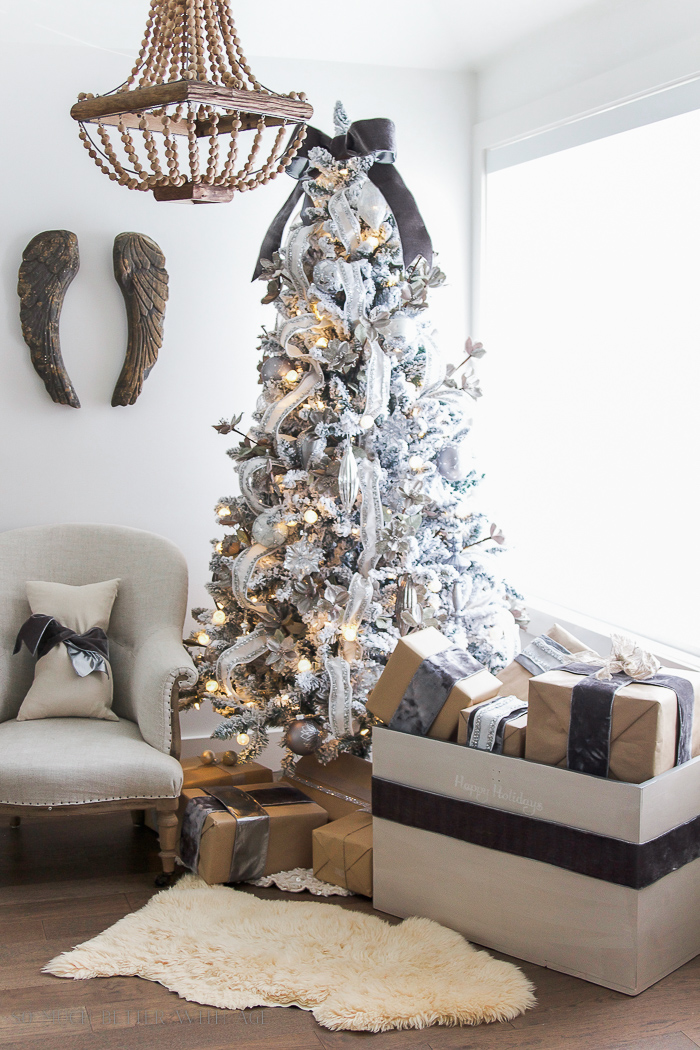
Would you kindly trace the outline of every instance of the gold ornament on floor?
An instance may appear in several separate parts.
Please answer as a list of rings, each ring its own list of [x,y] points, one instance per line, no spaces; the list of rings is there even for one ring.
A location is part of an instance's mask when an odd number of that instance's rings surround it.
[[[80,123],[80,139],[100,170],[113,181],[132,190],[153,191],[156,201],[185,200],[196,202],[229,202],[235,193],[253,189],[272,180],[289,165],[304,140],[307,123],[313,112],[303,93],[276,94],[260,84],[251,71],[241,47],[228,0],[152,0],[143,40],[135,65],[125,83],[110,93],[96,96],[82,92],[70,115]],[[247,158],[238,166],[241,131],[255,130]],[[279,129],[264,161],[258,162],[266,127]],[[116,149],[106,128],[117,127],[122,145]],[[95,124],[99,144],[88,133],[88,124]],[[285,146],[288,125],[294,128]],[[181,166],[179,149],[186,155]]]
[[[287,726],[284,739],[285,745],[294,753],[298,755],[308,755],[313,753],[320,747],[322,736],[321,731],[314,721],[304,719],[296,719]]]
[[[213,765],[216,761],[216,756],[214,752],[210,750],[204,750],[200,756],[200,760],[203,765]]]
[[[236,752],[232,751],[225,751],[222,757],[222,761],[224,765],[229,766],[235,766],[238,761],[238,756]]]

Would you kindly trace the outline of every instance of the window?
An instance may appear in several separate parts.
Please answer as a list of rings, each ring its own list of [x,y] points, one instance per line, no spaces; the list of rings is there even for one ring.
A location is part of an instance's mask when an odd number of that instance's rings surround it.
[[[478,418],[479,457],[487,472],[487,498],[514,549],[509,557],[511,576],[533,603],[538,597],[696,654],[700,647],[700,109],[495,169],[486,176],[486,214],[482,312],[478,335],[489,350],[481,368],[488,404]]]

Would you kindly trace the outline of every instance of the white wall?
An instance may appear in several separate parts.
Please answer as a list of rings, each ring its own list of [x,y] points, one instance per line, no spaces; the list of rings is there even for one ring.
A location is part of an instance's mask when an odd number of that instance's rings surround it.
[[[649,90],[658,85],[693,75],[700,67],[700,6],[696,0],[603,0],[530,36],[478,69],[476,123],[492,122],[494,140],[503,140]]]
[[[256,337],[261,323],[274,323],[273,308],[259,305],[264,285],[249,283],[260,242],[271,218],[295,184],[286,176],[227,205],[199,206],[155,202],[151,196],[117,187],[95,168],[79,141],[69,110],[81,89],[100,93],[121,83],[130,67],[128,58],[96,48],[38,44],[0,48],[3,111],[0,274],[0,530],[47,522],[92,521],[125,524],[167,535],[183,549],[190,567],[192,604],[205,604],[210,538],[218,534],[212,508],[218,497],[236,490],[224,440],[210,426],[235,410],[250,410],[257,396]],[[416,195],[451,285],[437,296],[436,311],[448,351],[458,352],[466,334],[469,185],[468,128],[471,120],[468,77],[458,74],[252,58],[252,67],[264,83],[280,90],[305,90],[316,109],[315,123],[331,132],[333,102],[341,96],[352,118],[388,116],[397,123],[400,153],[397,166]],[[20,330],[16,284],[22,249],[37,232],[58,227],[74,231],[79,237],[81,269],[66,297],[61,326],[64,361],[83,404],[79,411],[53,404],[33,369]],[[114,235],[127,229],[146,233],[162,245],[171,279],[163,350],[137,404],[126,408],[110,408],[111,393],[123,362],[126,332],[125,308],[111,270]],[[185,736],[208,732],[205,711],[185,719]]]

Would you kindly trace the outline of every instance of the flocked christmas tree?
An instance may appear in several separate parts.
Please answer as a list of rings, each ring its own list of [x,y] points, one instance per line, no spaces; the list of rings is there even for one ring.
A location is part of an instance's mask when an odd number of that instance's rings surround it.
[[[209,700],[224,719],[213,736],[239,740],[242,761],[260,755],[272,726],[284,727],[289,761],[317,749],[322,762],[345,750],[364,757],[370,749],[372,719],[364,704],[399,637],[421,626],[434,626],[493,670],[503,666],[514,655],[519,598],[500,577],[496,558],[504,537],[474,505],[478,475],[469,450],[470,408],[481,392],[472,364],[485,350],[468,340],[462,365],[445,368],[427,310],[429,294],[445,277],[426,257],[404,260],[400,230],[384,195],[368,175],[378,154],[347,156],[348,123],[341,105],[336,107],[336,140],[309,149],[302,220],[293,223],[281,249],[262,264],[268,302],[278,315],[261,340],[260,382],[263,388],[246,433],[238,429],[242,416],[218,426],[221,434],[239,433],[243,442],[229,451],[239,478],[240,495],[220,499],[216,515],[227,534],[213,543],[211,594],[216,609],[192,611],[201,628],[192,641],[201,676],[196,695],[186,699],[186,707]],[[421,224],[413,199],[392,169],[400,188],[402,218]],[[387,121],[360,122],[385,129]]]

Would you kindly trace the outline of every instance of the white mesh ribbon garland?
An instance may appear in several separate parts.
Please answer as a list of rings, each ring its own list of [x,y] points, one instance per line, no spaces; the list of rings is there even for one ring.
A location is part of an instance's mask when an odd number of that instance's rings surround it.
[[[287,249],[287,262],[290,275],[299,294],[305,297],[309,287],[309,282],[304,269],[303,260],[309,249],[309,243],[313,227],[301,226],[290,234]]]
[[[342,621],[343,627],[357,627],[367,615],[373,596],[373,583],[359,573],[354,573],[349,586],[349,598],[345,606]]]
[[[361,237],[361,226],[347,199],[344,190],[340,190],[329,199],[328,209],[334,228],[347,251],[352,252],[356,250],[360,243]]]
[[[267,634],[263,627],[259,626],[250,634],[241,636],[235,643],[221,654],[217,662],[216,675],[219,682],[229,696],[236,696],[235,689],[232,682],[231,673],[237,666],[248,663],[260,656],[267,651]]]
[[[305,356],[305,352],[289,342],[296,335],[310,330],[318,325],[318,319],[312,312],[288,319],[281,327],[277,337],[279,342],[289,357],[294,358]]]
[[[330,728],[334,738],[339,739],[352,735],[352,688],[350,674],[350,666],[342,656],[325,657],[324,666],[330,678],[330,690],[328,706]]]
[[[317,362],[310,360],[308,370],[295,388],[279,400],[272,403],[265,413],[262,422],[263,429],[277,440],[279,429],[287,415],[297,408],[324,382],[322,369]]]
[[[257,566],[258,561],[273,549],[260,543],[255,543],[237,556],[232,566],[232,592],[239,604],[244,608],[259,615],[272,617],[272,611],[265,602],[260,601],[254,602],[249,599],[248,592],[251,578]]]
[[[391,361],[375,339],[369,339],[370,354],[366,374],[366,395],[365,414],[374,419],[387,413],[390,393],[391,375]]]
[[[379,555],[376,548],[378,531],[384,526],[384,520],[380,489],[380,484],[382,473],[378,459],[372,460],[364,458],[357,464],[362,498],[360,528],[363,549],[358,561],[358,570],[365,577],[374,566]]]
[[[337,264],[340,277],[345,294],[344,315],[345,320],[350,326],[354,326],[363,316],[366,302],[366,295],[363,278],[361,272],[361,264],[357,261],[350,263],[340,259]]]

